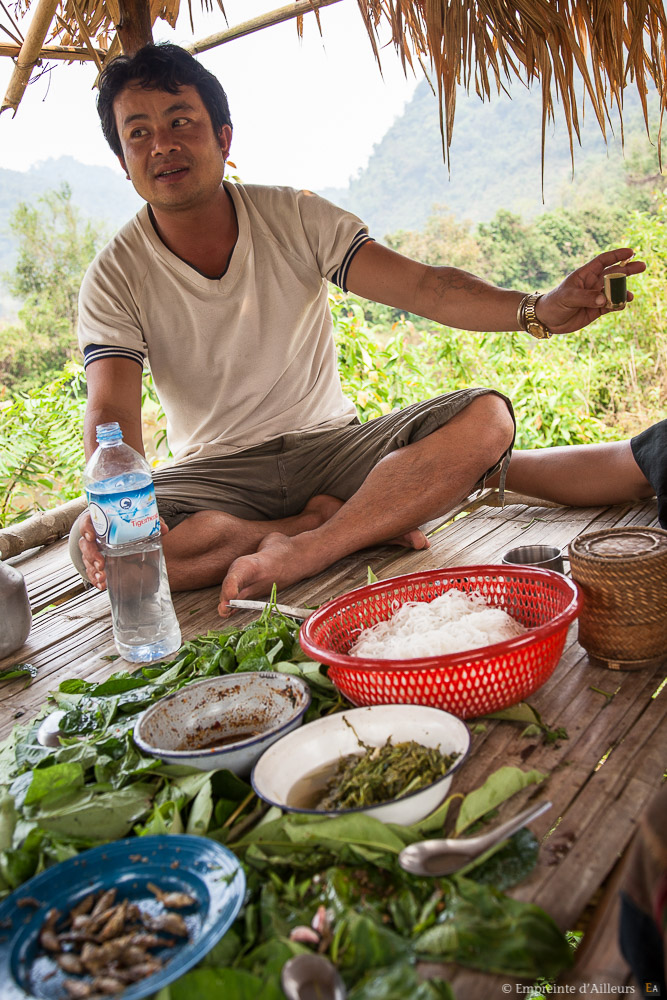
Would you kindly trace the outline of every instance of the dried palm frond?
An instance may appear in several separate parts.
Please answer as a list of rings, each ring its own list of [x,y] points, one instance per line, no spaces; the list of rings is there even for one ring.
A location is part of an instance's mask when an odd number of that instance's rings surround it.
[[[653,82],[660,96],[660,130],[667,101],[667,20],[662,0],[511,0],[377,0],[357,0],[377,60],[380,31],[388,24],[396,50],[405,65],[412,65],[413,53],[431,66],[440,102],[443,151],[448,161],[454,121],[457,87],[473,88],[483,100],[490,99],[493,84],[499,92],[514,78],[529,86],[539,80],[542,91],[542,162],[547,123],[554,119],[554,100],[561,104],[568,130],[572,156],[574,138],[580,139],[580,111],[587,97],[605,139],[612,109],[616,106],[622,127],[623,91],[633,82],[639,93],[648,132],[649,122],[646,98],[649,83]],[[584,95],[577,96],[575,68],[583,79]]]

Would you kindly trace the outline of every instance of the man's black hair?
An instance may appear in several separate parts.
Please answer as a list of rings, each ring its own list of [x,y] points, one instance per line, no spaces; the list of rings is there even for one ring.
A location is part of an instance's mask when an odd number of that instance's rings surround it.
[[[209,114],[215,134],[219,135],[223,125],[232,125],[226,93],[217,78],[197,62],[190,53],[176,45],[169,43],[147,44],[132,56],[118,56],[107,64],[100,75],[97,108],[104,135],[112,150],[118,156],[123,154],[114,116],[113,101],[128,84],[137,84],[147,90],[162,90],[176,95],[181,87],[191,85],[196,88]]]

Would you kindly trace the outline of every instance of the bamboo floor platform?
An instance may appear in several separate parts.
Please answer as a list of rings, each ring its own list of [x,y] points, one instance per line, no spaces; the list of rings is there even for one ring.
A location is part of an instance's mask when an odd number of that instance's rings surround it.
[[[549,772],[547,793],[555,807],[531,826],[542,842],[539,864],[530,878],[513,890],[515,897],[534,902],[549,912],[563,930],[586,927],[574,970],[560,980],[582,993],[613,993],[632,980],[617,947],[617,885],[621,863],[641,812],[658,789],[667,768],[666,666],[628,672],[612,671],[592,664],[577,641],[576,623],[570,630],[562,658],[552,677],[529,701],[551,727],[565,726],[569,738],[552,745],[521,735],[523,726],[493,720],[473,736],[473,752],[455,780],[454,791],[464,793],[477,786],[502,763]],[[429,525],[431,548],[420,553],[389,547],[369,549],[340,561],[326,572],[279,593],[281,603],[313,606],[366,582],[368,566],[381,579],[405,573],[450,566],[500,562],[503,552],[516,545],[546,543],[564,547],[580,533],[616,525],[657,525],[655,501],[604,508],[535,507],[513,500],[503,509],[492,505],[493,497],[487,494],[460,513]],[[15,719],[35,716],[51,691],[66,677],[102,680],[124,662],[108,660],[114,652],[107,595],[85,589],[68,560],[66,539],[42,549],[12,560],[25,575],[35,616],[32,630],[25,647],[0,663],[0,669],[27,660],[39,669],[37,677],[27,688],[22,680],[6,682],[0,688],[0,739],[10,732]],[[222,625],[216,611],[218,588],[175,595],[175,605],[185,640]],[[444,970],[458,1000],[488,1000],[527,992],[524,986],[452,966]],[[239,611],[233,620],[241,624],[256,617],[256,613]],[[512,813],[522,804],[513,800],[508,809]]]

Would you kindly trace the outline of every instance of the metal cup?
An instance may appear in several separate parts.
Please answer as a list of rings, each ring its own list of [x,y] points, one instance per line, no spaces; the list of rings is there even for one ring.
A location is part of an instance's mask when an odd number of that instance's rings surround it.
[[[531,565],[561,573],[564,573],[562,550],[558,547],[545,545],[526,545],[516,547],[506,552],[502,560],[503,564],[514,565]]]

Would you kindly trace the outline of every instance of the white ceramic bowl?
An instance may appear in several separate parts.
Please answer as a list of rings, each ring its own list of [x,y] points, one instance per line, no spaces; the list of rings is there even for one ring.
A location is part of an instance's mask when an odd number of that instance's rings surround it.
[[[156,702],[139,717],[134,730],[134,741],[143,752],[173,764],[181,764],[204,770],[227,769],[241,776],[249,774],[254,763],[271,744],[300,725],[311,700],[308,685],[300,679],[287,674],[272,672],[249,672],[206,679],[192,683]]]
[[[429,786],[389,802],[363,808],[330,812],[325,815],[336,815],[362,812],[384,821],[407,825],[418,822],[435,810],[444,800],[452,780],[452,775],[463,762],[469,751],[470,733],[465,723],[443,710],[417,705],[396,704],[352,709],[317,720],[282,738],[266,751],[253,768],[251,780],[255,792],[267,802],[287,811],[325,816],[323,811],[288,804],[295,785],[309,773],[333,763],[343,756],[360,751],[357,737],[367,745],[383,746],[390,735],[394,744],[412,740],[430,747],[437,747],[446,755],[456,752],[458,756],[447,774]]]

